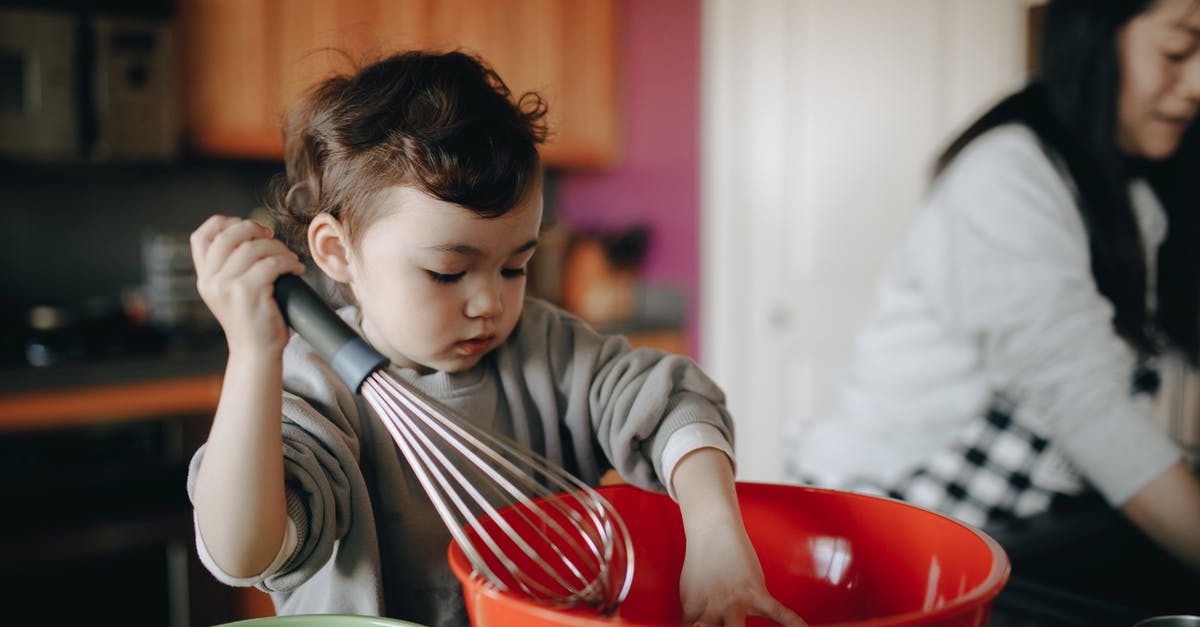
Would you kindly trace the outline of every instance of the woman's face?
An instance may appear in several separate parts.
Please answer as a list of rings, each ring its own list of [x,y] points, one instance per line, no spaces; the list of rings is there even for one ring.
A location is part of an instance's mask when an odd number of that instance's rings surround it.
[[[1119,97],[1118,146],[1128,155],[1152,159],[1164,159],[1174,153],[1184,132],[1195,120],[1200,103],[1200,0],[1158,0],[1146,11],[1129,21],[1118,33],[1118,49],[1121,71],[1121,89]]]
[[[398,186],[381,191],[374,202],[383,203],[381,216],[367,227],[350,257],[351,286],[363,315],[363,332],[370,343],[394,363],[423,371],[438,370],[453,372],[469,369],[508,338],[520,317],[526,282],[526,268],[536,248],[542,214],[542,201],[539,189],[500,218],[484,218],[465,208],[433,198],[410,187]]]

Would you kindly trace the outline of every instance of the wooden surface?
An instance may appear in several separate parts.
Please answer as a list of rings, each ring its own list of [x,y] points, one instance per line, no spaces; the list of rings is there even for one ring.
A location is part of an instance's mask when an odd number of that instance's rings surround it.
[[[351,71],[356,65],[406,48],[461,49],[481,55],[501,76],[515,96],[535,90],[548,101],[552,138],[541,150],[547,165],[561,167],[610,167],[617,161],[619,140],[618,15],[616,0],[289,0],[179,0],[177,19],[185,128],[188,143],[193,151],[212,156],[280,159],[282,155],[281,124],[284,112],[297,97],[330,73]]]
[[[216,406],[220,394],[221,374],[208,374],[169,379],[141,381],[107,385],[87,386],[0,395],[0,431],[20,429],[69,427],[195,413],[211,412]]]
[[[0,394],[0,432],[11,430],[71,427],[156,418],[178,415],[212,413],[220,396],[222,374],[212,373],[108,384],[85,385],[43,389],[37,391]],[[628,336],[634,346],[649,346],[683,354],[687,353],[686,340],[681,332],[667,330],[633,334]]]

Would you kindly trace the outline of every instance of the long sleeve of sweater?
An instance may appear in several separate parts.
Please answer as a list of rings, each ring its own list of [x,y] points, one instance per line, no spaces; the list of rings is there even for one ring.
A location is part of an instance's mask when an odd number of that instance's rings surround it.
[[[1087,235],[1070,186],[1027,129],[1013,125],[979,139],[957,159],[930,200],[939,232],[933,237],[944,250],[944,262],[928,270],[940,276],[927,284],[929,295],[952,329],[977,343],[989,384],[1013,399],[1025,420],[1042,429],[1085,478],[1113,504],[1120,504],[1178,459],[1178,450],[1150,422],[1152,403],[1131,393],[1130,375],[1137,355],[1112,327],[1113,306],[1099,291],[1091,271]],[[1151,262],[1162,236],[1163,214],[1152,194],[1134,184],[1135,207]]]

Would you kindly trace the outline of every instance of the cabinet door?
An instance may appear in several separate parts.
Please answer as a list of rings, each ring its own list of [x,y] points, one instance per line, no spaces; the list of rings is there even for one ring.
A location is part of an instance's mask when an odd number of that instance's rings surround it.
[[[551,138],[542,151],[547,162],[559,165],[600,166],[612,164],[617,157],[616,15],[610,0],[512,0],[497,3],[484,0],[462,0],[466,12],[484,14],[482,24],[475,22],[471,31],[462,34],[462,46],[476,49],[491,63],[516,95],[529,91],[538,91],[548,103]]]
[[[601,167],[613,165],[618,157],[619,129],[618,100],[617,7],[614,0],[408,0],[400,2],[379,2],[375,31],[364,36],[377,55],[396,49],[423,47],[447,50],[460,48],[478,54],[493,66],[516,97],[528,91],[536,91],[548,102],[551,137],[542,152],[547,164],[568,167]]]
[[[180,27],[183,44],[186,126],[191,146],[201,154],[276,158],[283,154],[279,126],[288,104],[322,77],[336,70],[344,71],[397,50],[415,48],[462,49],[479,54],[492,64],[516,96],[531,90],[539,91],[549,104],[552,138],[542,151],[548,166],[601,167],[614,164],[617,154],[618,130],[617,100],[616,5],[614,0],[268,0],[180,0]]]
[[[322,78],[336,71],[349,71],[367,55],[373,42],[381,6],[422,4],[417,2],[393,3],[358,0],[179,0],[179,27],[180,32],[186,138],[192,150],[203,155],[278,159],[282,156],[281,126],[284,114],[293,101]],[[392,12],[391,16],[406,20],[407,14]]]
[[[281,88],[276,71],[274,37],[278,27],[272,22],[275,13],[268,2],[232,0],[182,0],[178,6],[178,20],[182,77],[180,81],[187,142],[191,150],[208,155],[251,157],[275,157],[281,154],[278,108]]]

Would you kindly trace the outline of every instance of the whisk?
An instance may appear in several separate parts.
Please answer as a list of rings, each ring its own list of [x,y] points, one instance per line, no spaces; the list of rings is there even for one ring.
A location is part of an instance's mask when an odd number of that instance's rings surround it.
[[[631,586],[634,558],[629,532],[615,509],[595,490],[554,463],[503,436],[477,426],[387,373],[388,359],[369,346],[297,275],[282,275],[275,284],[274,294],[285,319],[331,366],[338,376],[369,403],[390,433],[444,523],[476,571],[499,589],[521,592],[536,601],[556,608],[585,606],[610,614],[625,598]]]

